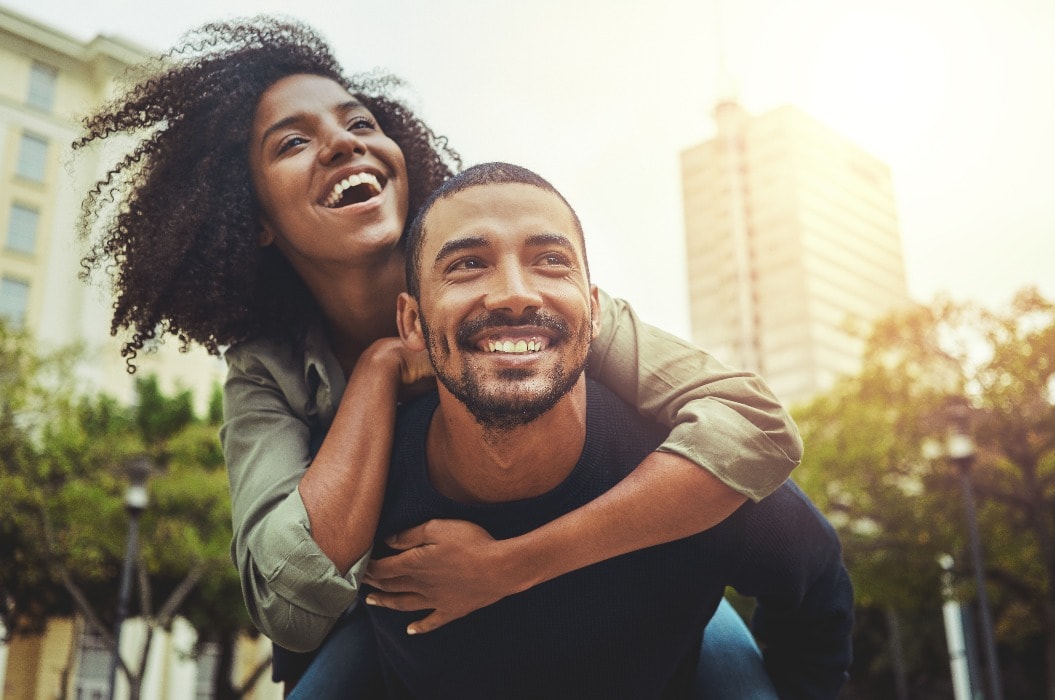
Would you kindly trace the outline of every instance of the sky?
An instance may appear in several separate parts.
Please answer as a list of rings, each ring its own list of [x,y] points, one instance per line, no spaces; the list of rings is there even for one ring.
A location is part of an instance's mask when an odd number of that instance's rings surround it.
[[[645,320],[689,338],[679,164],[679,151],[714,135],[713,106],[718,97],[735,97],[753,114],[791,103],[883,159],[892,169],[910,294],[924,304],[940,293],[999,309],[1022,287],[1036,284],[1049,299],[1055,294],[1055,1],[1041,0],[565,0],[499,3],[492,0],[387,0],[381,2],[302,0],[184,0],[168,3],[120,0],[0,0],[6,6],[86,41],[98,34],[118,35],[152,49],[165,50],[187,29],[209,20],[262,13],[282,14],[305,20],[326,37],[350,72],[382,67],[407,79],[413,107],[461,153],[466,164],[501,159],[535,169],[563,192],[583,219],[594,282],[631,302]]]

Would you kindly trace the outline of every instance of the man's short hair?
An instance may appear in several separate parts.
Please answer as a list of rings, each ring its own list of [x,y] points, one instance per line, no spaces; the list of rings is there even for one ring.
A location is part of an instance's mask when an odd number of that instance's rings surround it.
[[[586,275],[589,280],[589,268],[586,260],[584,235],[581,223],[574,209],[554,186],[536,173],[524,167],[501,162],[490,162],[472,166],[446,181],[426,198],[407,233],[406,242],[406,281],[409,294],[415,298],[420,298],[420,282],[421,254],[425,220],[436,202],[473,187],[498,184],[522,184],[533,186],[556,195],[569,209],[583,253]]]

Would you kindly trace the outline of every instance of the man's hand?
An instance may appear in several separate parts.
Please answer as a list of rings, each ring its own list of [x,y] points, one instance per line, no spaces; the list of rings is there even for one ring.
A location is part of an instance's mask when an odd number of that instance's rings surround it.
[[[403,611],[432,609],[428,616],[408,626],[407,634],[426,633],[478,609],[489,605],[518,590],[514,574],[510,569],[505,544],[492,538],[485,530],[469,522],[454,520],[431,520],[388,539],[388,544],[401,552],[393,556],[371,561],[363,581],[379,590],[368,595],[367,604]]]

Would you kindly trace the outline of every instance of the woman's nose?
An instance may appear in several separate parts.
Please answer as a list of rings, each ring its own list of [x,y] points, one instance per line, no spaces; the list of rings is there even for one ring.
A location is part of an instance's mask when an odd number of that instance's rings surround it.
[[[361,155],[367,152],[366,144],[354,132],[344,128],[335,127],[326,130],[320,137],[324,140],[323,145],[319,152],[319,160],[324,164],[329,165],[357,154]]]

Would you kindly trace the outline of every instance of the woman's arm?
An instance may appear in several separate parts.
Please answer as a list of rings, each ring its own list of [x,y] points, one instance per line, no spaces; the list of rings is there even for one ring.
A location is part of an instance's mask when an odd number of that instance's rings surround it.
[[[602,330],[591,349],[591,373],[644,413],[674,428],[669,439],[611,491],[592,502],[532,532],[510,540],[495,541],[474,525],[451,521],[431,521],[401,534],[391,542],[402,554],[371,563],[365,581],[381,590],[368,598],[369,603],[405,610],[434,609],[433,613],[409,627],[415,632],[426,632],[506,596],[568,572],[631,551],[675,540],[705,530],[727,517],[749,497],[759,500],[779,486],[801,458],[801,439],[790,417],[760,379],[749,373],[731,371],[691,345],[640,322],[626,303],[612,300],[602,293]]]
[[[589,373],[647,416],[673,429],[659,450],[685,457],[740,493],[756,501],[775,491],[802,458],[802,442],[793,420],[762,380],[752,373],[730,369],[705,352],[687,342],[642,322],[624,300],[613,299],[600,291],[602,318],[600,333],[591,346]]]
[[[398,338],[377,342],[361,357],[350,377],[329,429],[313,457],[311,422],[320,423],[316,431],[325,430],[330,405],[316,405],[316,399],[340,392],[343,377],[315,378],[326,383],[321,391],[306,379],[303,359],[264,343],[236,348],[228,353],[229,374],[224,387],[225,422],[221,434],[230,479],[234,536],[231,552],[239,571],[247,607],[255,624],[278,644],[296,652],[316,648],[338,617],[356,600],[361,572],[365,569],[384,492],[404,350]]]

